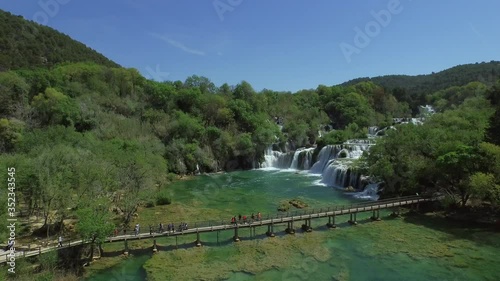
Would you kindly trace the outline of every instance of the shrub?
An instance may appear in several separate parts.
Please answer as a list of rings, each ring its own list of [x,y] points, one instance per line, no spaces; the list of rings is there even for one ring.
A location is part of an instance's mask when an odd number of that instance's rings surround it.
[[[167,193],[168,192],[163,191],[159,193],[158,194],[156,200],[156,204],[159,205],[167,205],[171,204],[171,199]]]

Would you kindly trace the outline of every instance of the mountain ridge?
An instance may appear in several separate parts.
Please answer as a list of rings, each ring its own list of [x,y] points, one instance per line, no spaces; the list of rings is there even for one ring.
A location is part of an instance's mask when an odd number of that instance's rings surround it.
[[[120,65],[101,54],[95,50],[63,33],[50,27],[41,25],[35,22],[10,13],[0,9],[0,71],[4,71],[40,67],[49,68],[55,65],[63,63],[92,62],[110,67],[120,67]]]

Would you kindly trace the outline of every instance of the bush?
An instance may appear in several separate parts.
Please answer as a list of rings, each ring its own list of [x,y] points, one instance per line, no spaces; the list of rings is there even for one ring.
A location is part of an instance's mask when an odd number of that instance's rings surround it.
[[[448,210],[456,209],[460,206],[459,205],[455,197],[451,195],[446,195],[442,201],[441,200],[442,207]]]
[[[164,191],[158,193],[156,200],[156,204],[159,205],[167,205],[171,204],[171,199],[168,194]]]
[[[148,208],[156,207],[154,206],[156,205],[154,200],[149,200],[145,203],[145,207]]]

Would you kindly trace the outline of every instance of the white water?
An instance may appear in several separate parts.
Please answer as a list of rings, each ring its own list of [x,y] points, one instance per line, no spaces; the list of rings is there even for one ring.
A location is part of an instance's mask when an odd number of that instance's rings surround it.
[[[361,179],[361,175],[352,168],[353,161],[360,158],[364,152],[369,150],[369,147],[375,143],[371,140],[348,140],[345,144],[339,145],[329,145],[322,148],[317,157],[317,161],[312,164],[312,156],[314,152],[314,148],[301,148],[292,153],[282,153],[278,151],[273,151],[270,146],[264,155],[265,161],[261,164],[261,168],[267,170],[276,169],[292,171],[301,170],[308,170],[311,175],[320,175],[321,179],[313,183],[316,185],[323,185],[343,189],[349,187],[359,190],[363,188],[363,184]],[[377,184],[367,185],[363,192],[355,192],[349,193],[358,198],[378,200],[377,189]]]
[[[282,169],[305,170],[309,170],[312,160],[312,155],[314,151],[314,148],[300,148],[293,152],[284,153],[277,151],[273,151],[271,146],[266,151],[264,157],[264,161],[261,165],[261,168],[275,168]]]

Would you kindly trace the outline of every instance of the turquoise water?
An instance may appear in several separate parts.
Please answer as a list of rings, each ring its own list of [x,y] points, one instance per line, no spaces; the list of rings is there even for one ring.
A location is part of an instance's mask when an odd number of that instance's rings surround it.
[[[403,218],[392,219],[388,215],[390,211],[384,211],[382,222],[371,222],[368,218],[370,213],[358,214],[358,226],[351,226],[346,223],[348,216],[339,217],[337,221],[339,228],[330,231],[324,226],[327,220],[313,220],[312,224],[314,229],[313,233],[303,233],[299,229],[295,235],[284,235],[285,226],[276,227],[277,237],[267,239],[264,227],[256,229],[257,237],[251,236],[249,230],[240,230],[241,243],[231,242],[232,231],[206,234],[200,236],[204,246],[199,248],[191,247],[195,237],[180,237],[177,242],[181,249],[174,250],[175,238],[160,238],[157,242],[162,247],[157,255],[133,257],[113,268],[96,274],[87,280],[165,280],[499,280],[500,272],[499,265],[500,234],[482,229],[465,229],[439,218],[412,214]],[[161,211],[147,210],[139,217],[145,219],[158,213],[174,221],[218,220],[227,219],[235,215],[261,212],[265,215],[277,213],[276,209],[281,201],[299,198],[314,208],[357,202],[351,195],[318,184],[319,177],[291,171],[269,171],[256,170],[196,177],[191,180],[179,181],[169,187],[174,203]]]

